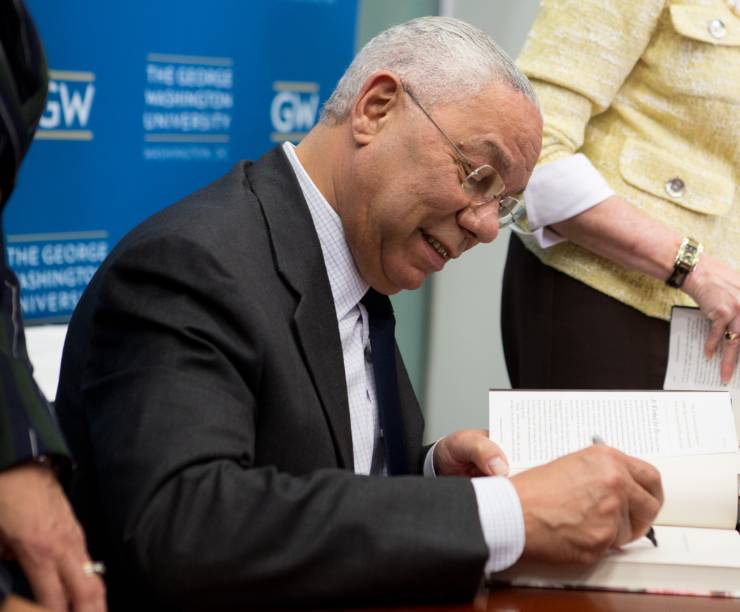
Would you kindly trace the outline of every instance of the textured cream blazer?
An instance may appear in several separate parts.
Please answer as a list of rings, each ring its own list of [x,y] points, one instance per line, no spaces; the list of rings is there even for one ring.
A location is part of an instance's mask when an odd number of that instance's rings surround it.
[[[545,0],[518,62],[538,91],[544,114],[543,149],[539,163],[544,164],[578,152],[586,154],[615,191],[644,212],[703,243],[707,251],[740,270],[740,8],[740,0]],[[669,319],[672,304],[693,304],[688,296],[662,282],[626,269],[567,242],[543,251],[531,239],[524,242],[545,263],[651,316]]]

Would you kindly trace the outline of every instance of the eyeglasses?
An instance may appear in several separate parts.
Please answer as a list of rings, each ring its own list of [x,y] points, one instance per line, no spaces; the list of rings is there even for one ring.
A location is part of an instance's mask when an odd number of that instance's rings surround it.
[[[505,185],[501,176],[491,165],[485,164],[478,166],[474,165],[440,126],[431,115],[421,104],[409,88],[403,83],[403,88],[410,98],[451,145],[458,157],[458,161],[464,170],[465,175],[460,184],[462,189],[474,205],[481,205],[498,199],[498,208],[499,226],[503,228],[513,223],[519,225],[526,210],[520,197],[508,196],[502,198],[501,194],[505,191]]]

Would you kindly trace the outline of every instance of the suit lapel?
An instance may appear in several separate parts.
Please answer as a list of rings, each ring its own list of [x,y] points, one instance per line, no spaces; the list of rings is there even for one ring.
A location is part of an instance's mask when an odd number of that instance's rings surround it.
[[[354,470],[350,420],[342,351],[332,293],[318,238],[306,203],[290,164],[281,149],[277,148],[269,152],[254,165],[245,171],[252,190],[261,203],[272,243],[278,272],[297,295],[297,305],[294,315],[295,332],[307,367],[320,398],[336,447],[339,466]]]

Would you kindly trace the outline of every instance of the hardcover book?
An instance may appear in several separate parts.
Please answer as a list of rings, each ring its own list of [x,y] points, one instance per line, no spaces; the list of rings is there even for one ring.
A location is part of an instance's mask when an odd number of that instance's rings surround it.
[[[511,475],[591,445],[595,435],[621,451],[648,461],[661,472],[665,501],[654,525],[658,548],[645,537],[611,552],[595,565],[555,565],[522,560],[509,569],[491,576],[491,582],[504,582],[517,586],[599,589],[733,597],[740,598],[740,535],[736,530],[738,514],[737,466],[736,459],[738,444],[730,395],[723,391],[557,391],[491,390],[489,396],[489,436],[502,447],[509,460]]]

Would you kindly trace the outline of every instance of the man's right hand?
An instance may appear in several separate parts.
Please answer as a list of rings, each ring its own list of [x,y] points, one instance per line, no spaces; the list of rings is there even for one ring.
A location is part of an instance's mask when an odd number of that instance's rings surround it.
[[[654,466],[604,445],[595,445],[516,475],[511,480],[519,496],[523,511],[526,537],[523,557],[553,562],[594,563],[609,549],[618,547],[645,535],[664,501],[660,475]]]

